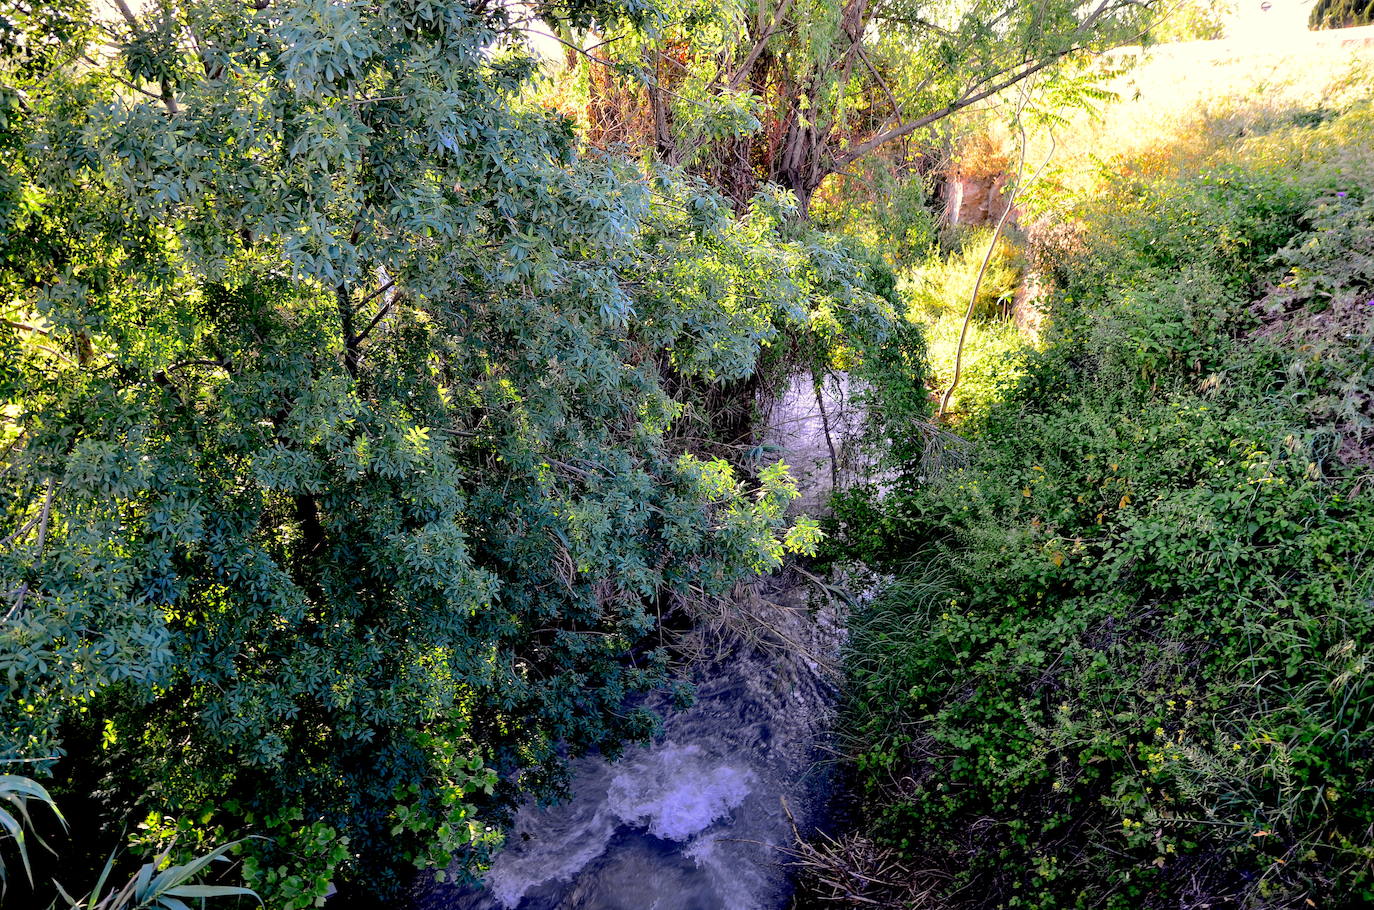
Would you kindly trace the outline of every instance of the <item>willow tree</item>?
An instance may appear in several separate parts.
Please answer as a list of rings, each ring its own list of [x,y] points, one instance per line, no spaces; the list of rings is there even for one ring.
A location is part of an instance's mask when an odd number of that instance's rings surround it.
[[[395,861],[443,864],[455,852],[475,861],[493,836],[495,798],[555,778],[561,749],[610,748],[649,729],[650,719],[624,707],[627,695],[663,680],[664,656],[650,632],[675,602],[714,595],[813,539],[812,525],[785,526],[782,507],[793,492],[784,470],[769,469],[747,490],[724,463],[700,459],[671,431],[693,389],[748,376],[769,339],[823,300],[877,306],[856,264],[791,224],[785,198],[764,197],[739,218],[725,199],[672,171],[579,152],[568,120],[518,104],[534,66],[508,13],[491,4],[433,0],[169,0],[112,6],[18,1],[0,17],[0,150],[0,571],[0,757],[55,775],[58,794],[99,778],[110,833],[135,820],[144,845],[266,835],[248,844],[247,878],[278,907],[306,906],[348,876],[382,888]],[[88,829],[73,846],[104,852],[111,843]],[[608,12],[583,6],[563,11],[574,24]]]
[[[702,174],[743,207],[761,183],[775,183],[793,191],[804,207],[826,176],[844,171],[865,156],[919,135],[922,130],[1050,68],[1069,57],[1088,55],[1140,37],[1149,26],[1154,0],[723,0],[678,0],[662,7],[657,17],[604,30],[577,30],[555,22],[548,35],[564,46],[567,69],[579,71],[588,100],[585,115],[592,139],[607,144],[624,141]]]

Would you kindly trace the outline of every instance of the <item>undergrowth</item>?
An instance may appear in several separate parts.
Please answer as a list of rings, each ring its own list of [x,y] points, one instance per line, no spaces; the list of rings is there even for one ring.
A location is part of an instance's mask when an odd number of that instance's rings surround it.
[[[864,801],[862,835],[896,867],[916,871],[882,902],[931,907],[1108,908],[1368,906],[1374,896],[1374,689],[1367,669],[1374,658],[1374,500],[1369,455],[1374,377],[1374,239],[1374,112],[1358,104],[1314,118],[1294,117],[1164,168],[1136,159],[1115,162],[1114,178],[1065,207],[1076,229],[1041,254],[1052,271],[1051,325],[1041,350],[1025,352],[1025,375],[963,427],[977,442],[973,460],[934,479],[914,461],[884,491],[858,490],[838,500],[831,549],[899,577],[855,619],[851,640],[849,726]]]
[[[1010,243],[998,241],[979,288],[965,338],[960,382],[951,401],[950,416],[959,423],[982,415],[1006,385],[1018,376],[1031,341],[1012,319],[1013,300],[1022,268]],[[953,380],[956,356],[968,306],[991,239],[991,229],[976,229],[961,236],[947,253],[937,250],[900,285],[907,321],[921,327],[925,334],[931,396],[936,398]]]

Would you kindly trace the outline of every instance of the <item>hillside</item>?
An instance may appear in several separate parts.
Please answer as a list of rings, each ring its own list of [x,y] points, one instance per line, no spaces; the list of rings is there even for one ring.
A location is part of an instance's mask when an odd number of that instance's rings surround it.
[[[1046,285],[1047,329],[1011,384],[997,389],[961,429],[973,442],[972,462],[926,483],[918,462],[887,492],[857,490],[840,503],[830,552],[898,576],[853,625],[851,730],[865,799],[865,827],[834,849],[836,868],[886,870],[849,887],[888,906],[1044,907],[1356,906],[1374,898],[1370,874],[1371,695],[1364,669],[1374,640],[1371,469],[1374,452],[1374,163],[1366,153],[1374,137],[1365,76],[1344,74],[1336,87],[1281,96],[1262,85],[1173,110],[1177,127],[1121,137],[1148,99],[1109,112],[1107,130],[1084,124],[1054,180],[1039,199],[1041,216],[1056,221],[1028,250]],[[1153,86],[1148,68],[1131,77]]]

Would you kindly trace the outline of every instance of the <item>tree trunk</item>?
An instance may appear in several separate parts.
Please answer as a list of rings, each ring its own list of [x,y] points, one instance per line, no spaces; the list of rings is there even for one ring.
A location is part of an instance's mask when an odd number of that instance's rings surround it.
[[[811,198],[823,179],[829,172],[821,160],[821,149],[815,129],[794,124],[789,128],[782,148],[774,165],[772,180],[794,193],[803,217],[808,212]]]

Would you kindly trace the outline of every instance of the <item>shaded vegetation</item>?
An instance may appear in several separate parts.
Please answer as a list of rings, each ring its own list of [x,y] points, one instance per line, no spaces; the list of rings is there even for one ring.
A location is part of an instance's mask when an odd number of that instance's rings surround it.
[[[1313,5],[1309,18],[1310,27],[1316,29],[1337,29],[1374,23],[1374,4],[1366,0],[1319,0]]]

